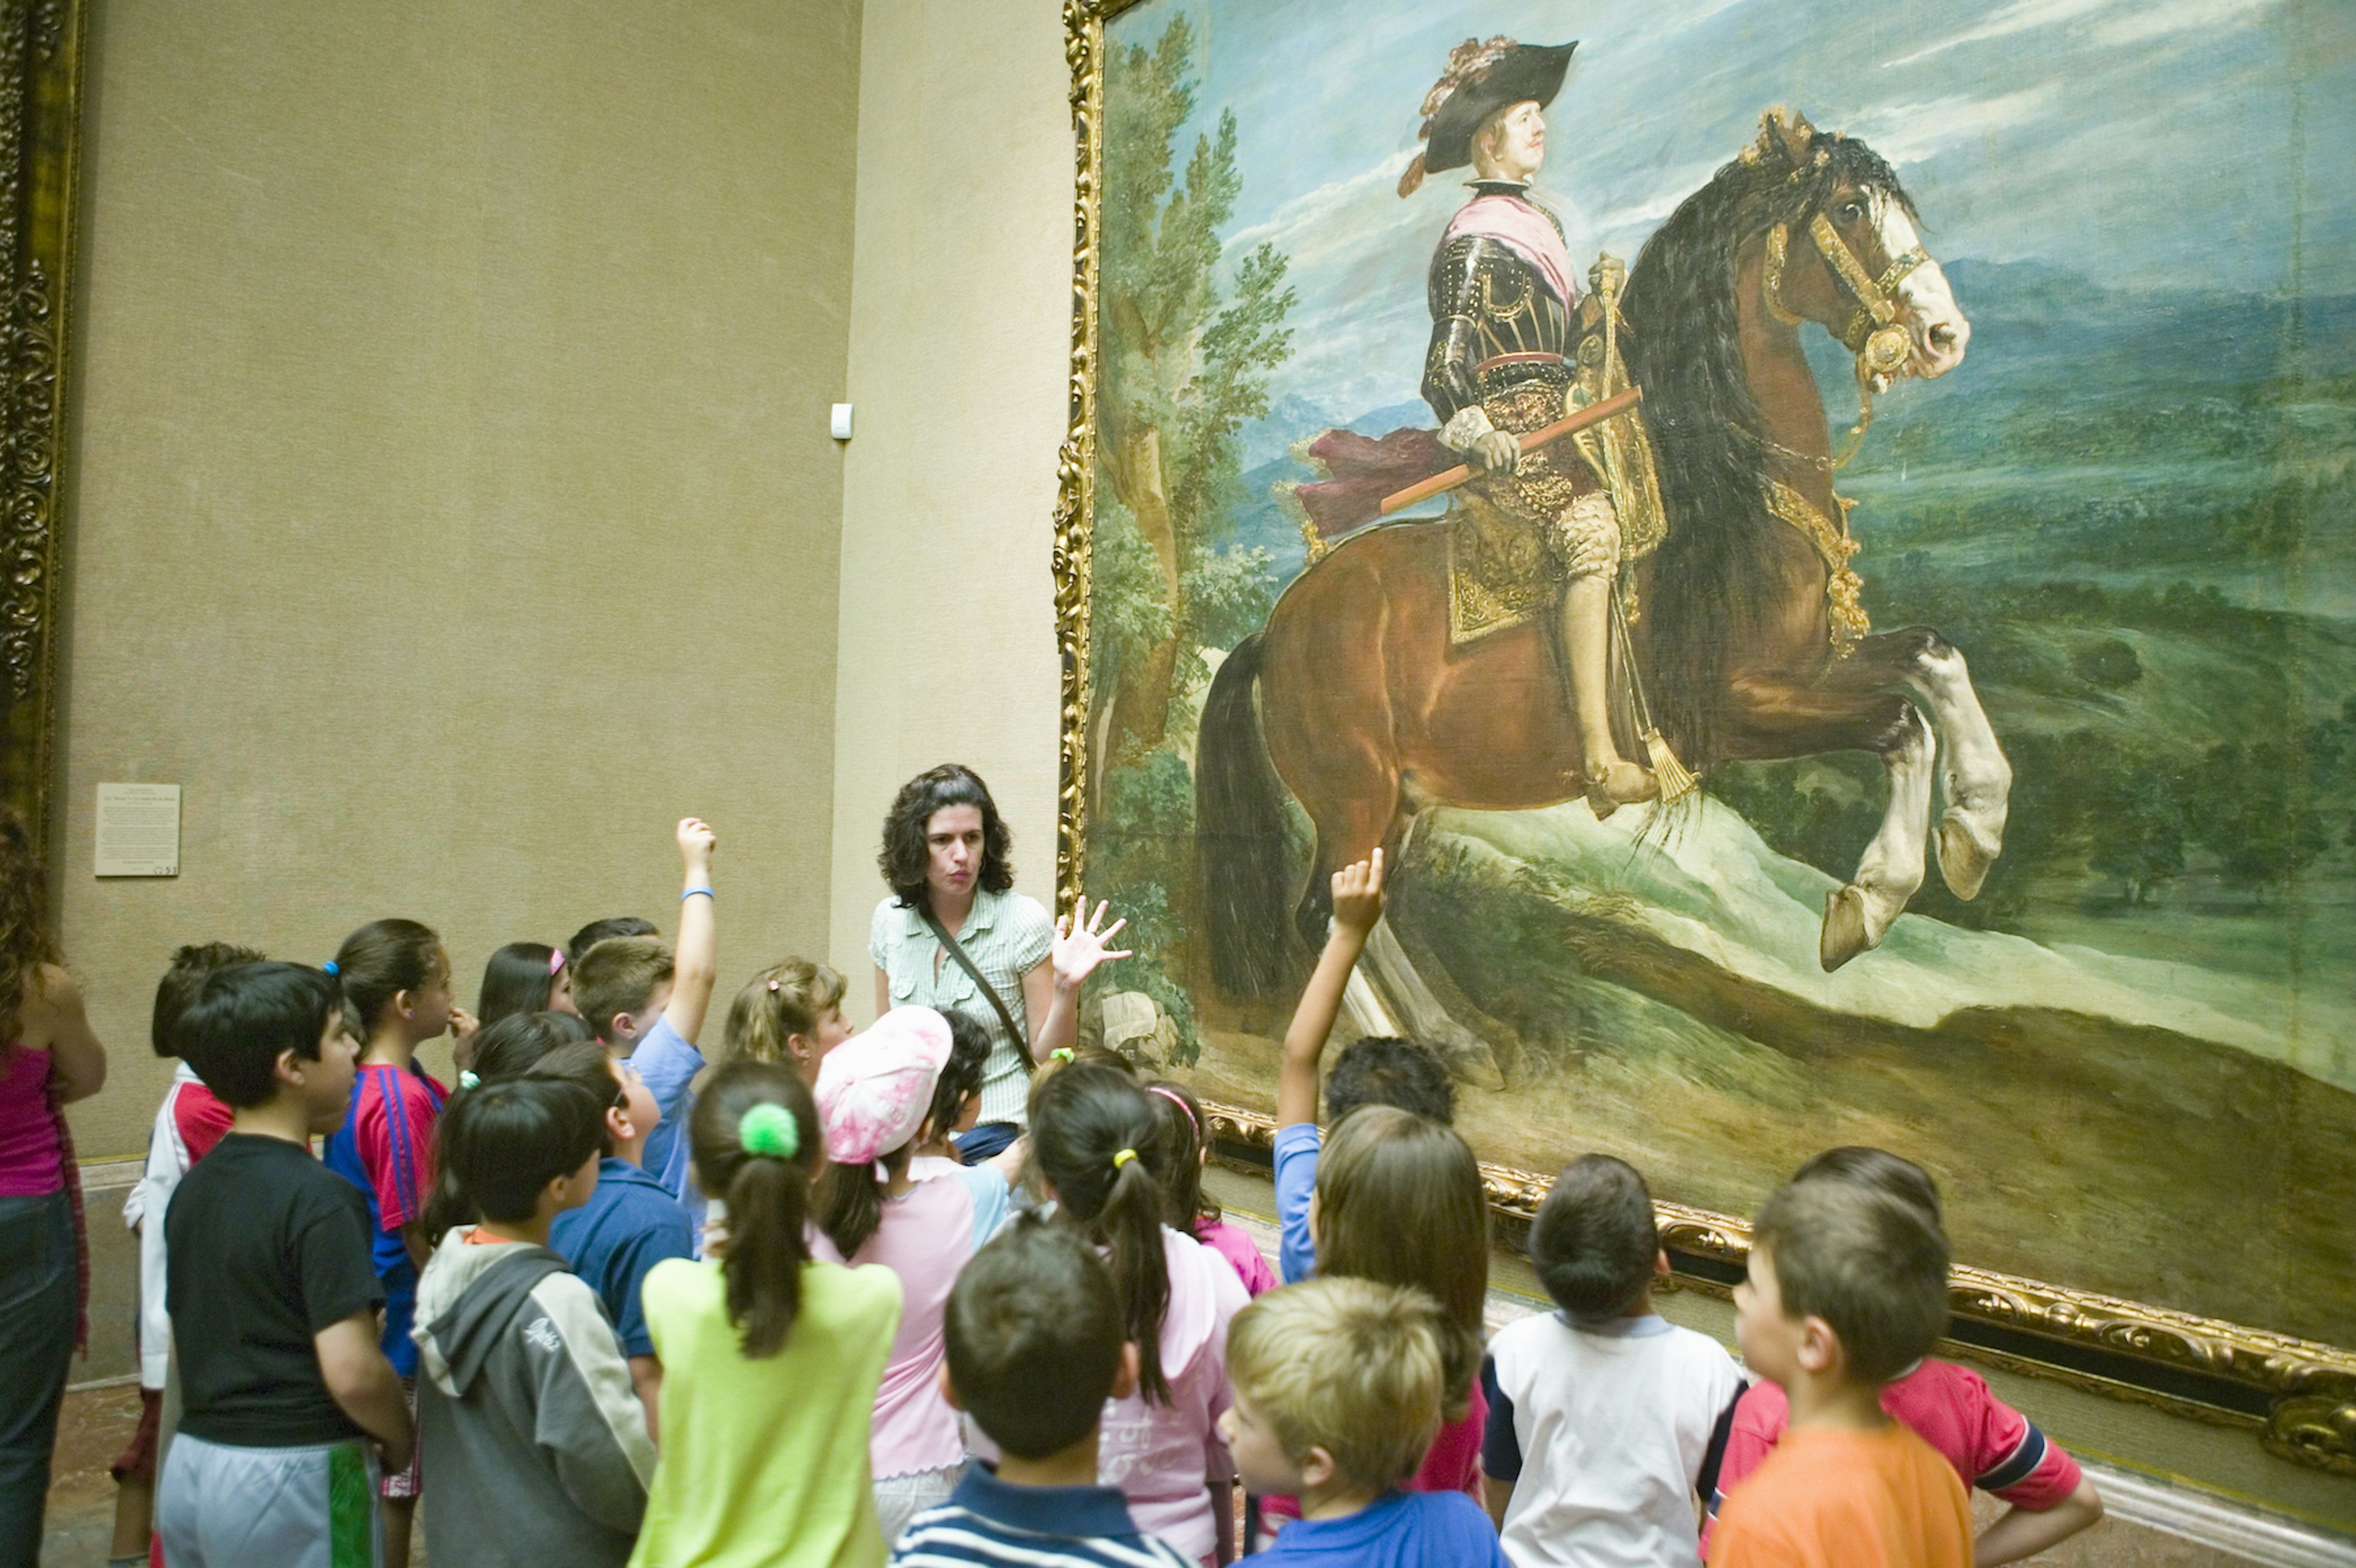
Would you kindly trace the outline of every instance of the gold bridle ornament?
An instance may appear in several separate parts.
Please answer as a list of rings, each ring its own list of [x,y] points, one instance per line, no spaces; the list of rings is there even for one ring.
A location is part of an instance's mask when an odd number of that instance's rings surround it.
[[[1858,418],[1831,464],[1836,470],[1846,465],[1860,449],[1872,419],[1872,379],[1893,376],[1904,364],[1912,349],[1910,335],[1897,321],[1900,309],[1894,292],[1906,277],[1930,260],[1919,244],[1894,258],[1878,279],[1869,274],[1821,209],[1811,217],[1807,229],[1814,244],[1857,304],[1839,338],[1853,354],[1860,402]],[[1777,223],[1767,235],[1762,294],[1769,312],[1785,325],[1799,326],[1806,319],[1783,304],[1779,294],[1789,246],[1789,225]]]

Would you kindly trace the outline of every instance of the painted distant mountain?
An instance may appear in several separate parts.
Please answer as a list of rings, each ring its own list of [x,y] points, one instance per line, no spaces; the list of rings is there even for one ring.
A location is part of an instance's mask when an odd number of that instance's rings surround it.
[[[1945,269],[1974,332],[1965,365],[1937,382],[1903,384],[1879,400],[1871,435],[1841,486],[1860,501],[1855,525],[1873,560],[1897,553],[1938,571],[1999,571],[2018,581],[2092,580],[2114,584],[2213,580],[2230,597],[2263,609],[2285,603],[2304,571],[2308,612],[2356,616],[2356,604],[2314,600],[2315,564],[2356,559],[2356,296],[2285,300],[2259,293],[2108,289],[2051,264],[1963,260]],[[1435,421],[1419,400],[1348,417],[1295,393],[1242,431],[1246,500],[1236,516],[1235,545],[1268,549],[1280,582],[1298,573],[1306,555],[1297,522],[1272,497],[1272,485],[1314,477],[1289,448],[1337,424],[1371,435]],[[1806,334],[1836,435],[1853,420],[1857,396],[1847,353],[1825,333]]]

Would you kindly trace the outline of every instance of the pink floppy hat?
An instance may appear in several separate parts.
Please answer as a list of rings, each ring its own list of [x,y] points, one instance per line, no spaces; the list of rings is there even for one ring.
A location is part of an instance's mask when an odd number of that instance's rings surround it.
[[[946,1019],[935,1009],[905,1005],[888,1011],[871,1027],[837,1045],[821,1061],[815,1093],[830,1159],[843,1166],[867,1165],[910,1142],[929,1110],[937,1076],[951,1054],[951,1034]]]

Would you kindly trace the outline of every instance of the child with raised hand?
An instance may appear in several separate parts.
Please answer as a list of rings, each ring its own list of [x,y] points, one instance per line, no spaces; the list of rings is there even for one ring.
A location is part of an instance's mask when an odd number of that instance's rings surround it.
[[[693,1237],[684,1209],[642,1166],[645,1139],[659,1118],[651,1096],[628,1062],[615,1060],[591,1040],[578,1018],[562,1013],[512,1016],[485,1028],[477,1040],[477,1069],[483,1083],[521,1078],[563,1080],[579,1085],[600,1104],[604,1147],[596,1188],[582,1206],[557,1214],[548,1243],[594,1289],[616,1329],[650,1433],[657,1431],[660,1368],[642,1307],[643,1279],[658,1263],[693,1256]]]
[[[1280,1270],[1288,1284],[1314,1273],[1318,1251],[1307,1220],[1311,1194],[1316,1189],[1322,1138],[1318,1123],[1321,1061],[1355,965],[1383,912],[1384,858],[1378,848],[1371,857],[1333,873],[1331,885],[1332,921],[1326,944],[1286,1032],[1280,1066],[1273,1172],[1280,1234]],[[1325,1086],[1330,1125],[1337,1126],[1361,1104],[1393,1104],[1444,1125],[1453,1123],[1453,1086],[1435,1052],[1416,1042],[1387,1037],[1365,1037],[1344,1050]]]
[[[1248,1295],[1254,1297],[1278,1287],[1279,1279],[1257,1244],[1247,1232],[1225,1221],[1219,1203],[1204,1193],[1201,1178],[1210,1155],[1205,1112],[1194,1093],[1179,1083],[1161,1080],[1145,1084],[1155,1101],[1173,1155],[1164,1222],[1215,1251],[1235,1270]]]
[[[1124,1342],[1123,1317],[1112,1278],[1093,1247],[1069,1228],[1033,1215],[1023,1216],[983,1248],[958,1275],[947,1306],[942,1392],[998,1449],[999,1463],[971,1465],[947,1503],[917,1515],[895,1542],[892,1562],[909,1565],[973,1563],[1018,1568],[1185,1568],[1190,1560],[1162,1541],[1140,1531],[1119,1489],[1098,1484],[1100,1426],[1108,1402],[1128,1398],[1138,1378],[1136,1345]]]
[[[1699,1568],[1695,1509],[1717,1435],[1744,1383],[1725,1349],[1705,1335],[1669,1324],[1652,1311],[1652,1280],[1668,1273],[1649,1191],[1635,1169],[1612,1157],[1590,1153],[1562,1170],[1539,1209],[1528,1237],[1531,1262],[1558,1312],[1526,1317],[1499,1331],[1491,1342],[1483,1377],[1489,1406],[1482,1459],[1490,1513],[1500,1524],[1504,1552],[1517,1568],[1604,1568],[1634,1562]]]
[[[612,1326],[595,1293],[549,1244],[552,1221],[584,1203],[598,1186],[607,1096],[562,1078],[533,1076],[460,1087],[439,1123],[440,1178],[428,1217],[442,1237],[419,1282],[415,1339],[421,1353],[420,1419],[434,1503],[426,1515],[427,1553],[437,1568],[554,1563],[619,1567],[629,1558],[656,1458]]]
[[[2100,1497],[2073,1459],[2031,1422],[1995,1395],[1978,1374],[1955,1363],[1926,1357],[1882,1386],[1880,1409],[1921,1435],[1949,1462],[1966,1487],[1987,1491],[2010,1506],[1975,1543],[1977,1568],[2016,1562],[2047,1549],[2098,1522],[2104,1510]],[[1936,1229],[1942,1222],[1936,1185],[1920,1166],[1882,1149],[1852,1146],[1830,1149],[1811,1158],[1795,1172],[1793,1180],[1842,1179],[1880,1190],[1917,1207]],[[1713,1518],[1728,1494],[1762,1465],[1789,1424],[1789,1400],[1775,1382],[1762,1381],[1743,1394],[1734,1412],[1709,1509]]]
[[[1120,1488],[1139,1525],[1205,1564],[1232,1555],[1232,1468],[1215,1425],[1230,1397],[1224,1359],[1227,1326],[1249,1300],[1231,1267],[1207,1247],[1163,1223],[1165,1189],[1173,1157],[1152,1097],[1132,1079],[1108,1067],[1078,1062],[1039,1079],[1030,1100],[1030,1135],[1034,1168],[1061,1217],[1104,1251],[1115,1280],[1127,1337],[1139,1347],[1139,1387],[1108,1410],[1100,1449],[1100,1478]]]
[[[798,957],[790,957],[755,975],[737,994],[730,1008],[724,1029],[724,1057],[788,1063],[807,1083],[815,1085],[822,1058],[854,1032],[841,1008],[847,986],[843,976],[830,966]]]
[[[1236,1401],[1220,1424],[1246,1486],[1255,1492],[1295,1494],[1303,1516],[1285,1528],[1267,1557],[1353,1568],[1421,1568],[1421,1564],[1502,1568],[1507,1563],[1490,1522],[1469,1499],[1458,1493],[1401,1490],[1440,1426],[1452,1319],[1421,1291],[1355,1279],[1323,1278],[1279,1289],[1253,1302],[1235,1321],[1227,1349]]]
[[[742,1060],[720,1066],[701,1091],[690,1125],[695,1172],[702,1189],[726,1203],[729,1230],[717,1259],[663,1262],[646,1277],[643,1306],[663,1371],[659,1431],[662,1456],[632,1564],[638,1568],[759,1563],[766,1568],[843,1568],[883,1562],[885,1549],[875,1521],[867,1440],[880,1378],[900,1319],[901,1285],[888,1268],[814,1262],[805,1239],[823,1142],[810,1091],[786,1066]]]
[[[881,1264],[898,1276],[904,1296],[900,1325],[878,1389],[870,1448],[879,1527],[885,1541],[894,1540],[912,1516],[948,1499],[962,1473],[966,1455],[955,1413],[940,1392],[944,1307],[959,1270],[994,1227],[997,1217],[979,1216],[970,1189],[952,1176],[912,1176],[911,1153],[928,1119],[938,1073],[952,1053],[951,1033],[942,1016],[929,1008],[902,1006],[823,1058],[815,1094],[830,1162],[819,1187],[819,1234],[813,1240],[812,1255],[832,1263]]]
[[[170,1349],[165,1215],[179,1180],[232,1126],[234,1110],[205,1086],[179,1051],[175,1031],[209,975],[222,968],[263,960],[262,953],[223,942],[181,946],[158,984],[151,1017],[151,1047],[158,1058],[176,1061],[173,1079],[155,1115],[144,1173],[123,1205],[124,1222],[139,1238],[139,1314],[136,1324],[141,1415],[132,1438],[110,1467],[118,1487],[115,1531],[110,1560],[145,1560],[151,1533],[155,1464]]]
[[[476,1014],[478,1026],[486,1026],[510,1015],[552,1011],[577,1013],[573,998],[570,969],[564,950],[535,942],[516,942],[496,949],[486,964]]]
[[[618,1058],[628,1060],[651,1093],[662,1118],[646,1141],[646,1166],[674,1196],[687,1199],[690,1165],[689,1139],[680,1135],[692,1108],[692,1083],[705,1061],[696,1045],[716,981],[716,925],[711,865],[717,837],[701,819],[688,816],[678,824],[675,834],[684,870],[679,933],[675,948],[648,934],[605,938],[593,945],[573,965],[574,1003],[596,1039]]]
[[[410,1334],[416,1282],[431,1242],[406,1232],[421,1216],[434,1180],[432,1135],[448,1091],[415,1059],[419,1045],[449,1031],[469,1044],[476,1022],[455,1005],[449,955],[437,933],[415,921],[385,918],[362,927],[345,939],[331,966],[364,1031],[363,1051],[348,1118],[327,1140],[321,1157],[328,1168],[359,1188],[367,1200],[373,1229],[375,1262],[386,1293],[382,1348],[413,1399],[417,1353]],[[393,1561],[404,1561],[422,1476],[413,1452],[411,1464],[383,1477],[386,1547]]]
[[[1789,1425],[1769,1457],[1726,1498],[1705,1559],[1715,1568],[1831,1562],[1870,1568],[1965,1568],[1974,1558],[1968,1496],[1950,1464],[1905,1424],[1891,1421],[1879,1403],[1882,1387],[1926,1354],[1947,1326],[1945,1240],[1919,1206],[1884,1191],[1844,1180],[1817,1179],[1789,1184],[1772,1197],[1755,1220],[1745,1281],[1735,1288],[1738,1339],[1747,1367],[1783,1388],[1789,1403]]]
[[[385,1296],[371,1253],[372,1225],[360,1193],[311,1157],[309,1137],[343,1125],[359,1047],[346,1028],[343,996],[333,976],[291,964],[244,963],[211,974],[173,1032],[173,1041],[209,1090],[233,1108],[232,1127],[179,1183],[167,1211],[167,1304],[176,1336],[182,1413],[158,1486],[155,1529],[173,1568],[338,1568],[355,1561],[383,1561],[377,1466],[405,1467],[412,1446],[412,1417],[402,1387],[380,1344],[377,1316]]]

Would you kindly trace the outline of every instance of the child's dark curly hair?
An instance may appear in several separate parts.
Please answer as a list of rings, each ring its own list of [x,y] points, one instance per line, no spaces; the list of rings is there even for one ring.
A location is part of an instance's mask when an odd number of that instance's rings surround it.
[[[926,830],[934,814],[946,807],[970,805],[981,813],[984,837],[982,861],[977,880],[980,891],[1003,893],[1013,885],[1009,862],[1012,837],[983,781],[970,769],[959,764],[943,764],[910,779],[897,794],[884,821],[878,867],[902,905],[912,909],[925,907],[928,851]]]

